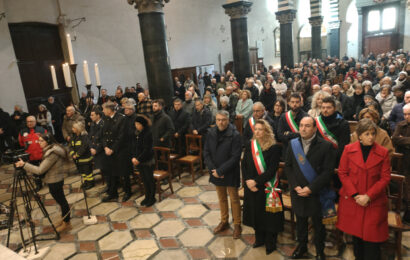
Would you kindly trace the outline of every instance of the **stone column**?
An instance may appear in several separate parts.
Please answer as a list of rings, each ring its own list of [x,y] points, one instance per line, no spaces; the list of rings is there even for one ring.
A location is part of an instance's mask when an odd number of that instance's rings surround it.
[[[226,14],[227,14],[232,18],[230,19],[231,25],[231,33],[233,54],[234,66],[234,73],[241,87],[245,82],[245,78],[249,76],[251,72],[250,63],[248,40],[247,15],[251,10],[252,3],[247,1],[239,1],[223,5]]]
[[[170,0],[127,0],[130,5],[134,5],[138,12],[143,49],[149,90],[151,99],[156,99],[160,98],[164,99],[167,105],[171,105],[173,94],[173,85],[170,66],[168,60],[168,53],[163,8],[163,2],[168,3]]]
[[[321,28],[323,20],[323,16],[314,16],[316,17],[311,17],[309,18],[309,22],[311,25],[311,29],[312,33],[311,42],[312,48],[311,46],[312,54],[312,58],[322,58],[321,51]]]
[[[276,17],[280,24],[280,41],[281,63],[281,67],[287,66],[291,68],[295,67],[294,66],[293,45],[292,23],[296,16],[296,10],[292,9],[281,11],[276,12]]]
[[[328,50],[329,48],[329,54],[331,57],[335,57],[339,58],[340,56],[340,21],[335,21],[337,22],[330,22],[328,27],[329,31],[328,35],[329,39],[328,38],[329,45]]]

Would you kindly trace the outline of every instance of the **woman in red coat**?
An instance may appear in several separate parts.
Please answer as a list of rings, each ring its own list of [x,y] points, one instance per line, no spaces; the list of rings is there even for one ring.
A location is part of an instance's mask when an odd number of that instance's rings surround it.
[[[353,235],[354,252],[356,259],[371,260],[380,259],[380,244],[388,239],[388,224],[387,220],[388,210],[388,201],[386,193],[386,188],[390,180],[390,163],[387,149],[374,142],[375,141],[377,126],[369,119],[362,119],[359,123],[356,130],[357,135],[360,141],[345,146],[341,159],[339,167],[339,177],[342,183],[342,187],[339,192],[340,196],[338,212],[338,220],[337,227],[344,232]]]

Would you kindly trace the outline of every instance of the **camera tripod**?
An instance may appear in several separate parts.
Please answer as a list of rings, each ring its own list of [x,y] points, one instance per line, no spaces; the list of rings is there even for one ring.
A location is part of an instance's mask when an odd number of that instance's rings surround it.
[[[10,201],[10,213],[8,221],[8,229],[7,242],[6,246],[9,247],[10,236],[11,234],[11,230],[13,227],[14,217],[18,217],[17,218],[22,245],[17,249],[24,248],[26,251],[26,246],[33,242],[35,253],[36,255],[38,252],[36,241],[53,240],[58,240],[60,236],[51,220],[49,215],[38,193],[36,192],[34,187],[25,170],[14,166],[15,170],[14,174],[14,178],[12,186],[12,197]],[[55,234],[55,237],[49,238],[36,239],[35,229],[35,225],[31,215],[33,208],[31,202],[33,197],[43,215],[43,216],[47,218],[51,225]],[[21,219],[19,209],[17,203],[17,196],[18,192],[22,196],[23,202],[24,212],[22,212],[25,218]],[[30,231],[28,235],[28,239],[25,239],[23,232],[24,224],[29,225]]]

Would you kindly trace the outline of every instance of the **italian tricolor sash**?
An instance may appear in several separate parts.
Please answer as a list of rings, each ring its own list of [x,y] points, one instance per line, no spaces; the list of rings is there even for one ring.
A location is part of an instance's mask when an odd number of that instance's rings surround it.
[[[294,119],[292,114],[291,111],[289,111],[285,114],[287,122],[290,128],[293,133],[297,133],[299,132],[299,128],[295,120]]]
[[[249,124],[252,131],[253,132],[254,132],[255,120],[253,117],[250,117],[249,120]]]
[[[277,188],[278,184],[278,177],[277,172],[274,178],[269,181],[265,183],[265,188],[266,200],[265,211],[273,213],[283,211],[283,207],[279,195],[280,189]],[[267,168],[263,155],[262,150],[258,142],[255,139],[251,141],[252,154],[255,166],[256,169],[259,175],[263,174]]]
[[[338,143],[337,139],[327,128],[321,116],[319,116],[315,118],[318,128],[318,129],[323,138],[331,143],[332,143],[333,147],[337,149],[338,147]]]

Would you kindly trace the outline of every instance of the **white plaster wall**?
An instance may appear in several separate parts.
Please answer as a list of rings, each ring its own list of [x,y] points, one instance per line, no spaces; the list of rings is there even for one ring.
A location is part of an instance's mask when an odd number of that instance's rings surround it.
[[[18,69],[14,52],[10,36],[8,25],[8,19],[7,17],[0,20],[0,108],[8,112],[12,112],[15,104],[22,105],[25,110],[27,109],[27,106]],[[0,0],[0,13],[4,12],[4,4],[3,0]]]
[[[341,52],[341,55],[347,54],[347,56],[352,57],[358,58],[359,57],[358,42],[358,25],[359,27],[358,18],[358,14],[356,6],[356,1],[352,0],[350,4],[348,6],[346,10],[346,15],[345,20],[344,27],[346,30],[344,33],[346,41],[345,50],[345,52]]]
[[[406,50],[410,50],[410,7],[407,7],[406,11],[405,24],[405,31],[403,49]],[[410,3],[407,4],[410,6]]]

